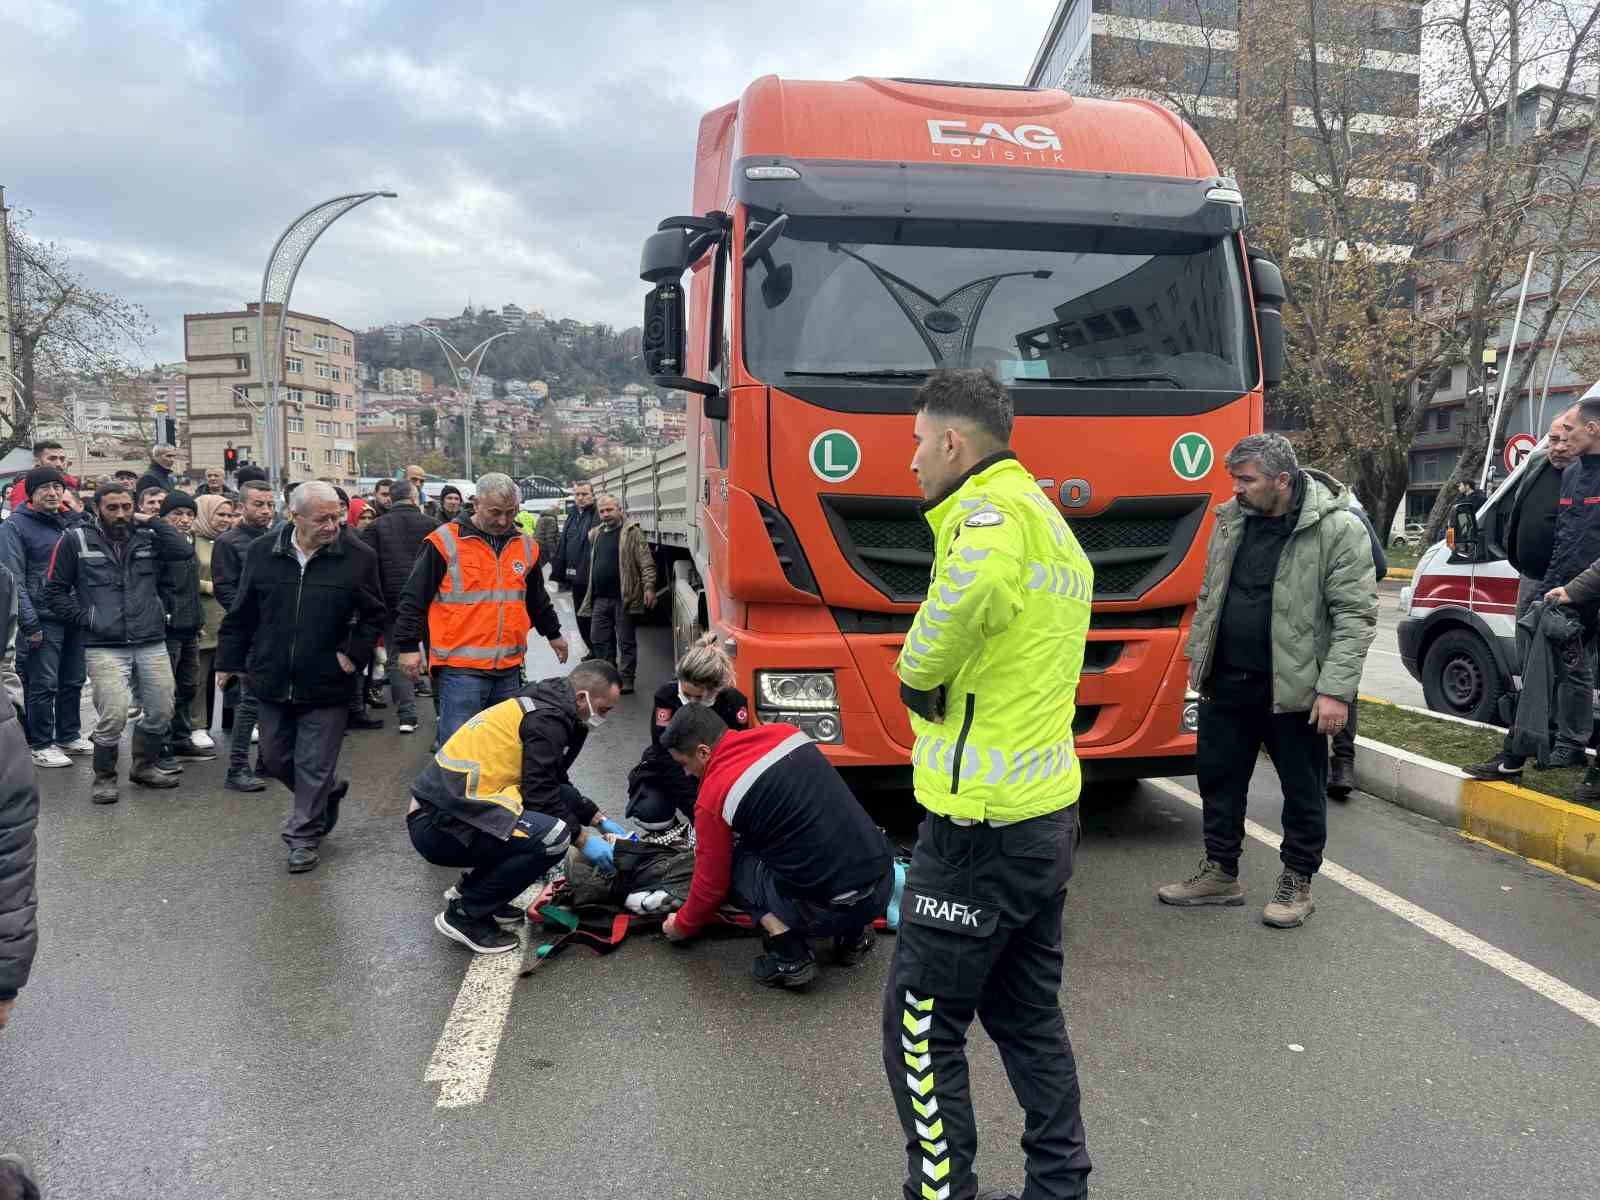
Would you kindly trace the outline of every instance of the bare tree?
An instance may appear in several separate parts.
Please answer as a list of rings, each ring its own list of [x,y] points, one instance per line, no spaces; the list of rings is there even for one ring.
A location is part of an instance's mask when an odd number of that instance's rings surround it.
[[[15,302],[11,314],[11,335],[15,368],[19,382],[13,413],[0,412],[0,456],[29,440],[44,380],[125,373],[130,369],[130,358],[155,330],[142,306],[89,286],[61,246],[32,238],[23,230],[28,214],[13,213],[11,232]]]

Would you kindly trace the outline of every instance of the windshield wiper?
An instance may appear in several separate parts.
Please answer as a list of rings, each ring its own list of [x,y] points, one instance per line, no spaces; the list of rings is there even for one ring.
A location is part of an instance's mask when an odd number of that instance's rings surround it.
[[[832,371],[810,370],[785,370],[785,377],[855,378],[870,379],[898,379],[925,378],[933,368],[925,369],[893,369]]]
[[[1177,377],[1166,374],[1130,374],[1124,375],[1081,376],[1017,376],[1013,382],[1018,383],[1045,383],[1083,385],[1113,385],[1137,383],[1166,383],[1180,389],[1186,387],[1185,383]]]

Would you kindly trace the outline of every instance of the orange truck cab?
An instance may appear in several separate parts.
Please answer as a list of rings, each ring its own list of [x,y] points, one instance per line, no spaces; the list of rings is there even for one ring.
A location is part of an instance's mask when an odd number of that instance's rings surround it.
[[[1232,493],[1222,456],[1239,437],[1262,429],[1262,388],[1281,375],[1283,286],[1277,267],[1245,246],[1243,199],[1187,124],[1151,102],[1080,99],[1055,90],[895,79],[813,82],[764,77],[701,120],[690,214],[666,218],[644,246],[646,369],[660,386],[689,392],[685,440],[622,486],[670,568],[676,646],[708,628],[723,638],[760,720],[797,723],[840,768],[905,766],[913,739],[892,666],[932,572],[932,539],[910,469],[914,393],[937,366],[985,367],[1006,383],[1015,401],[1014,451],[1070,523],[1095,569],[1093,621],[1077,701],[1076,741],[1088,778],[1176,775],[1192,771],[1196,713],[1182,646],[1194,608],[1214,506]]]

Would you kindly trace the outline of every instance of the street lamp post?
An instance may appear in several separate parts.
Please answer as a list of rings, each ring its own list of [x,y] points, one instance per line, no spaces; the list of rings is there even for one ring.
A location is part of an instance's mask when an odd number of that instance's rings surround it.
[[[503,330],[490,336],[464,355],[448,340],[428,325],[415,324],[414,326],[434,338],[444,352],[446,363],[459,383],[465,387],[467,394],[463,412],[464,472],[466,478],[472,479],[471,407],[473,402],[472,384],[480,368],[488,346],[499,338],[511,335],[512,330]]]
[[[271,484],[276,492],[282,474],[278,393],[283,373],[283,361],[288,309],[293,286],[304,259],[318,238],[337,219],[356,207],[374,198],[393,198],[398,194],[389,190],[335,196],[308,209],[286,228],[275,244],[264,269],[258,315],[258,351],[260,355],[263,387],[266,394],[265,432],[268,448],[267,468]],[[274,354],[267,352],[267,321],[269,304],[279,305],[279,322]]]
[[[1600,279],[1598,275],[1586,284],[1574,302],[1565,312],[1549,355],[1540,396],[1537,419],[1532,432],[1535,439],[1540,438],[1545,427],[1543,420],[1546,403],[1555,365],[1559,355],[1562,342],[1573,316]],[[1600,263],[1600,255],[1590,259],[1573,272],[1567,282],[1575,280]]]

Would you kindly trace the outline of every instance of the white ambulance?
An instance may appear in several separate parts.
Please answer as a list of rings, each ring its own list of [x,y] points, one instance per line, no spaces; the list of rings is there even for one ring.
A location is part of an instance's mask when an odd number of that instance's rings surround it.
[[[1519,576],[1505,559],[1505,525],[1516,486],[1533,458],[1530,454],[1498,488],[1476,515],[1477,539],[1448,538],[1429,547],[1418,562],[1411,582],[1401,593],[1402,618],[1397,629],[1400,656],[1409,672],[1422,684],[1428,708],[1472,720],[1509,724],[1516,689],[1515,618]]]

